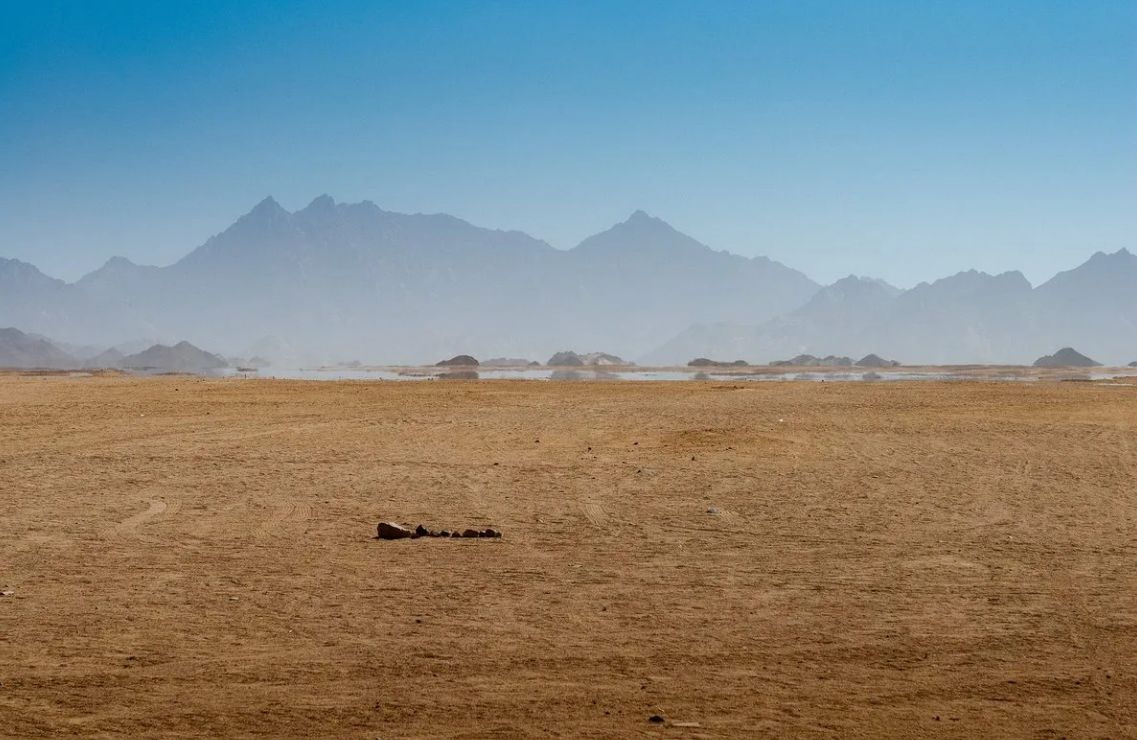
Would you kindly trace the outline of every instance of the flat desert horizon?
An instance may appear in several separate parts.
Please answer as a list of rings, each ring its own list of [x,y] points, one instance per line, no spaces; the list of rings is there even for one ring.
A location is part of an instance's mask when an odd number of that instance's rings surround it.
[[[927,736],[1122,737],[1137,734],[1137,568],[1135,382],[1111,382],[704,383],[491,381],[440,383],[331,382],[0,373],[0,592],[0,734],[23,737],[106,735],[164,736],[553,737]],[[501,539],[374,540],[378,521],[447,529],[494,527]]]

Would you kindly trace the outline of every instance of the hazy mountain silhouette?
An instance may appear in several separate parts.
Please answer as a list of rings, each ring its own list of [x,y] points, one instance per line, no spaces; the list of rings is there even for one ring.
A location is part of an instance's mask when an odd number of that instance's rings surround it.
[[[880,280],[849,276],[819,290],[801,307],[759,326],[725,323],[693,326],[646,357],[644,361],[654,364],[673,364],[687,362],[691,357],[726,356],[765,362],[811,353],[861,356],[859,349],[865,344],[864,329],[878,324],[884,311],[901,291]]]
[[[0,266],[0,321],[69,342],[116,344],[142,336],[181,338],[239,355],[268,336],[316,360],[361,358],[387,362],[424,362],[461,352],[541,357],[565,346],[603,347],[634,356],[659,345],[683,325],[716,319],[763,320],[801,305],[818,287],[802,274],[765,258],[749,259],[711,249],[642,212],[565,252],[520,232],[483,229],[451,216],[391,213],[369,202],[342,205],[323,195],[293,214],[269,198],[177,263],[165,268],[143,267],[117,257],[73,285],[53,280],[29,265],[6,260]]]
[[[0,328],[0,368],[14,368],[29,369],[33,368],[50,369],[65,369],[77,367],[79,363],[76,359],[43,338],[28,335],[14,328]]]
[[[1085,263],[1075,269],[1060,273],[1037,288],[1039,312],[1038,319],[1045,327],[1049,346],[1073,346],[1092,357],[1113,364],[1129,361],[1137,350],[1137,256],[1123,249],[1112,254],[1096,253]]]
[[[565,251],[520,232],[481,228],[451,216],[385,212],[373,203],[341,204],[324,195],[292,214],[268,197],[229,227],[170,267],[146,267],[116,257],[72,285],[47,276],[28,263],[0,258],[0,323],[75,345],[108,347],[150,336],[167,342],[183,339],[236,356],[259,355],[283,363],[359,360],[392,363],[425,363],[457,354],[545,357],[565,347],[598,347],[645,363],[682,364],[695,357],[743,357],[761,363],[805,354],[858,356],[875,353],[913,363],[1028,363],[1053,346],[1075,346],[1111,364],[1130,361],[1137,345],[1137,258],[1126,251],[1095,256],[1034,289],[1018,271],[994,276],[972,270],[903,291],[876,280],[851,276],[822,289],[799,272],[766,258],[747,258],[711,249],[643,211]]]
[[[119,366],[133,370],[143,370],[163,372],[201,373],[228,367],[228,363],[221,357],[204,351],[187,342],[183,341],[173,346],[155,345],[141,352],[119,358]],[[113,355],[108,356],[114,360]]]
[[[871,352],[897,357],[910,364],[987,363],[1029,364],[1050,346],[1075,345],[1111,364],[1122,364],[1137,348],[1137,257],[1122,249],[1113,255],[1097,253],[1084,264],[1034,288],[1019,271],[993,275],[971,270],[900,292],[876,281],[849,277],[822,289],[801,308],[767,322],[750,324],[726,323],[693,325],[647,355],[646,361],[661,364],[681,363],[698,356],[742,356],[762,363],[803,353],[859,356]]]

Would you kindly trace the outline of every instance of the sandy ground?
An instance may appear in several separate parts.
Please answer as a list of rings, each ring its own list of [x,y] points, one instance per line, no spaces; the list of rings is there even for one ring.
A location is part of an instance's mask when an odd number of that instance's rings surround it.
[[[0,734],[23,737],[74,734],[402,737],[721,737],[788,736],[1125,737],[1137,731],[1137,385],[1074,383],[565,383],[515,382],[347,383],[6,375],[0,378],[0,588],[0,688]],[[380,518],[438,527],[496,526],[503,539],[378,542],[371,537]]]

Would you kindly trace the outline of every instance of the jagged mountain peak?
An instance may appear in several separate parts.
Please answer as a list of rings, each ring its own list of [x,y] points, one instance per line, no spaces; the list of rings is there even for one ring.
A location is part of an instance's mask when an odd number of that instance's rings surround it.
[[[587,238],[573,249],[585,253],[596,253],[617,250],[622,252],[633,251],[699,251],[712,252],[711,248],[689,236],[677,230],[664,220],[649,215],[641,210],[637,210],[624,221],[616,224],[604,231]]]
[[[107,269],[128,268],[138,266],[134,262],[127,258],[122,256],[113,256],[104,263],[103,268]]]
[[[273,196],[269,195],[256,204],[246,215],[259,217],[270,216],[288,215],[288,212],[277,202]]]
[[[856,290],[860,289],[871,290],[880,290],[893,295],[900,293],[900,289],[879,278],[850,274],[847,276],[836,281],[826,288],[845,290]]]
[[[1080,289],[1076,286],[1088,286],[1095,285],[1101,288],[1116,286],[1125,289],[1137,274],[1137,257],[1123,248],[1113,253],[1098,251],[1082,264],[1070,270],[1058,273],[1048,281],[1039,286],[1039,290],[1045,293],[1061,292]],[[1097,296],[1104,297],[1104,293]]]
[[[17,259],[0,257],[0,278],[16,283],[32,285],[64,285],[63,281],[47,275],[31,264]]]
[[[292,215],[279,204],[272,196],[268,196],[257,204],[249,211],[240,217],[222,233],[226,234],[231,233],[246,234],[261,230],[272,228],[277,228],[291,220]]]
[[[930,282],[921,282],[908,292],[916,294],[931,292],[939,293],[1002,288],[1015,291],[1029,291],[1032,286],[1025,276],[1019,271],[1008,271],[994,275],[980,270],[970,269]]]
[[[843,312],[850,311],[876,310],[890,302],[900,294],[900,290],[879,279],[849,275],[821,288],[802,306],[792,313],[797,316],[815,316],[828,315],[835,310]]]
[[[16,272],[15,271],[42,273],[33,265],[18,259],[0,257],[0,270]]]
[[[307,211],[329,211],[334,209],[337,205],[335,200],[329,195],[325,193],[318,196],[312,200],[304,210]]]
[[[1074,272],[1080,270],[1110,270],[1119,268],[1130,269],[1137,268],[1137,258],[1124,247],[1110,254],[1103,251],[1096,251],[1087,261],[1077,268],[1067,272]]]

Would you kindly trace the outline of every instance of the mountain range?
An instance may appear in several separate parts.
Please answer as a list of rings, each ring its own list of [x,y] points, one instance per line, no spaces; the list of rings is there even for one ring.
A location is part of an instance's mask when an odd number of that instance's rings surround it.
[[[269,198],[174,265],[161,268],[140,266],[118,257],[71,285],[46,276],[29,264],[0,260],[0,322],[65,342],[112,345],[145,336],[167,341],[183,339],[232,354],[298,354],[310,361],[360,359],[396,363],[423,363],[460,353],[544,357],[566,347],[615,347],[632,356],[649,351],[692,322],[730,318],[767,319],[802,303],[819,287],[803,274],[765,258],[747,258],[711,249],[642,212],[566,251],[519,232],[484,229],[447,215],[411,215],[388,212],[371,203],[340,204],[323,195],[293,214]]]
[[[642,359],[648,363],[671,364],[690,357],[742,357],[763,362],[805,353],[858,356],[871,351],[912,364],[1027,364],[1055,347],[1072,346],[1112,365],[1124,364],[1137,355],[1137,257],[1124,249],[1112,254],[1096,253],[1085,263],[1034,288],[1019,271],[992,275],[972,270],[902,291],[878,280],[850,276],[821,289],[802,306],[765,322],[720,322],[693,325]]]
[[[696,356],[768,362],[802,353],[860,356],[873,352],[912,363],[1029,362],[1059,346],[1073,346],[1111,364],[1137,357],[1137,258],[1126,251],[1102,255],[1035,288],[1017,271],[994,276],[970,271],[902,291],[876,279],[849,277],[824,288],[796,270],[764,257],[746,258],[706,246],[642,211],[565,251],[523,233],[482,228],[445,214],[403,214],[386,211],[371,203],[343,204],[323,195],[301,210],[289,213],[270,197],[172,266],[139,266],[119,256],[72,284],[48,277],[28,263],[0,258],[0,326],[12,326],[65,343],[106,348],[146,338],[171,343],[182,339],[232,355],[259,355],[282,363],[346,361],[421,364],[460,353],[542,358],[567,347],[602,350],[654,364],[682,364]]]

